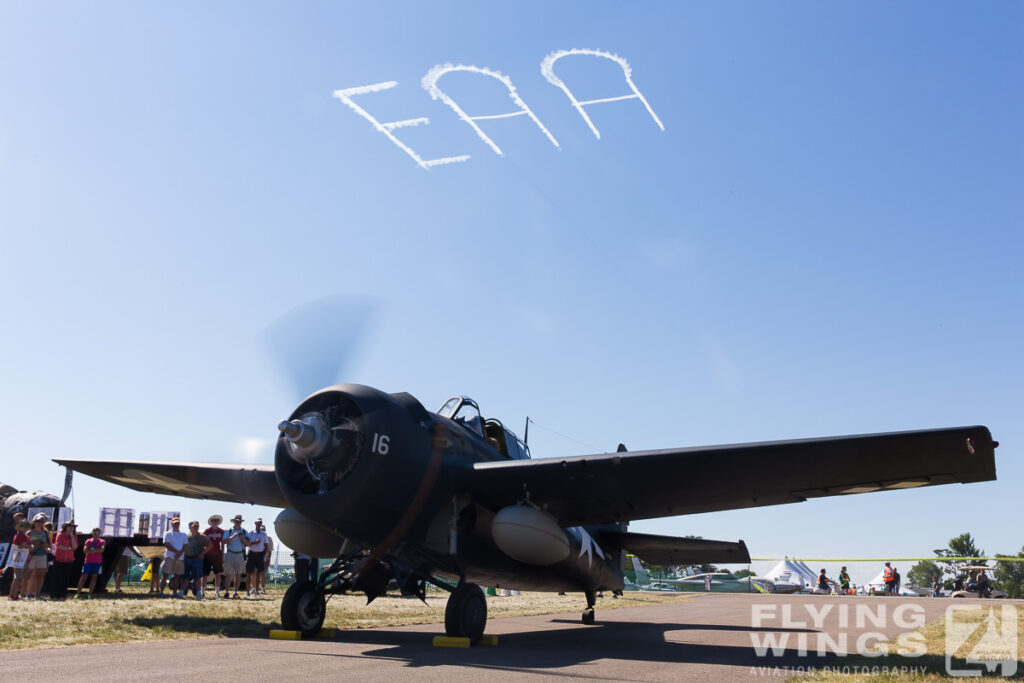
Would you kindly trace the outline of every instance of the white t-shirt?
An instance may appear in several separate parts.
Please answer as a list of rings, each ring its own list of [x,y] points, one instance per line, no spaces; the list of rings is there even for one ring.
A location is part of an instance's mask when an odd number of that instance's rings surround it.
[[[180,557],[180,553],[187,541],[187,536],[183,531],[167,531],[164,537],[164,543],[171,545],[175,552],[174,553],[169,549],[165,551],[165,558],[172,557],[176,559]]]

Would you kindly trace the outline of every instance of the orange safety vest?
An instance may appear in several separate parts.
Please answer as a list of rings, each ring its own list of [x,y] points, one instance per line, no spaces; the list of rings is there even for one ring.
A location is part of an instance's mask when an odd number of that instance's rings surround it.
[[[886,567],[883,573],[883,577],[885,582],[890,582],[894,580],[894,576],[893,571],[890,567]]]

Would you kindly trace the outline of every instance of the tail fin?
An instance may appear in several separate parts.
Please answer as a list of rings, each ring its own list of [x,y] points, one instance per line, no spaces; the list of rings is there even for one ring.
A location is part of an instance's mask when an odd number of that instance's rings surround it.
[[[626,566],[625,570],[626,576],[632,580],[635,585],[640,586],[645,586],[649,584],[652,579],[646,569],[641,562],[639,558],[632,554],[627,553],[626,558]]]
[[[651,581],[651,577],[641,562],[639,558],[636,558],[634,563],[636,568],[637,582],[639,584],[648,585]]]

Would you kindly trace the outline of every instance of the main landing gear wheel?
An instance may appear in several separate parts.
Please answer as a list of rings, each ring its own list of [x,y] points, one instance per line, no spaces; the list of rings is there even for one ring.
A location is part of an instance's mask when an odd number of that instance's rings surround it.
[[[587,605],[586,609],[582,612],[582,623],[585,625],[592,625],[595,621],[595,613],[594,606],[596,602],[596,591],[586,591],[585,594]]]
[[[461,584],[450,594],[445,611],[445,632],[450,637],[467,637],[474,646],[481,639],[486,624],[487,612],[486,598],[480,587],[474,584]]]
[[[326,613],[326,601],[324,593],[315,584],[308,582],[301,582],[292,585],[286,592],[282,600],[281,609],[281,619],[285,630],[300,631],[304,637],[313,637],[320,631],[324,622]]]

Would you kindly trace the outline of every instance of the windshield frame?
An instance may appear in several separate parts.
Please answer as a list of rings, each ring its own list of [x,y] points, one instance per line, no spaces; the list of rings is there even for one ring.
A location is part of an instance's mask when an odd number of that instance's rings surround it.
[[[472,398],[465,396],[456,396],[447,400],[435,414],[463,424],[473,417],[479,417],[482,425],[482,418],[478,404]],[[467,408],[472,409],[476,414],[469,414]]]

